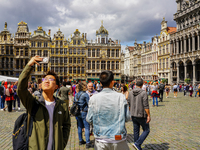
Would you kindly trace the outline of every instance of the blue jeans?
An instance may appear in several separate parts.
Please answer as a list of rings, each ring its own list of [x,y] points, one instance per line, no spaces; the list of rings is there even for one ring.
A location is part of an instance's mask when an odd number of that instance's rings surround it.
[[[155,101],[154,98],[156,98],[156,104],[158,107],[158,102],[157,97],[153,97],[153,105],[155,105]]]
[[[5,95],[3,95],[1,99],[0,97],[0,106],[2,110],[5,106]]]
[[[198,91],[195,92],[195,96],[196,98],[197,94]]]
[[[20,107],[20,100],[18,96],[19,95],[14,95],[13,107],[17,106],[16,105],[16,101],[17,99],[18,107],[19,109]]]
[[[146,123],[147,119],[148,118],[137,118],[132,116],[132,118],[134,129],[134,143],[135,143],[140,146],[141,146],[144,141],[150,132],[149,123]],[[140,136],[140,126],[142,126],[143,132]]]
[[[79,141],[83,141],[82,134],[82,129],[85,128],[85,133],[86,143],[90,143],[90,125],[86,120],[87,112],[81,112],[81,116],[76,117],[78,125],[78,131]]]

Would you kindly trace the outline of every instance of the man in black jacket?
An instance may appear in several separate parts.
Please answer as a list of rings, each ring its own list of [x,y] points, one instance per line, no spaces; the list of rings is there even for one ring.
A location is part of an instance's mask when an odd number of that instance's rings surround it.
[[[160,81],[159,88],[160,101],[158,102],[163,102],[163,94],[165,87],[165,85],[161,82],[163,81]]]

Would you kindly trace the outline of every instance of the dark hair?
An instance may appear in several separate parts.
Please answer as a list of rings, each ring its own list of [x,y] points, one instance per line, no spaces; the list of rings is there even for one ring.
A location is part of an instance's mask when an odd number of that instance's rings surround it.
[[[123,87],[123,91],[126,92],[128,90],[126,85],[124,84],[121,86]]]
[[[67,85],[65,80],[63,83],[63,86],[66,86]]]
[[[68,81],[67,80],[66,85],[71,85],[70,81]]]
[[[142,87],[140,86],[142,86],[144,82],[142,78],[137,78],[136,81],[136,86]]]
[[[58,77],[56,73],[53,71],[49,71],[46,73],[47,74],[43,76],[44,79],[47,75],[51,75],[55,77],[56,81],[56,85],[60,86],[60,82]]]
[[[100,81],[103,86],[104,87],[108,87],[110,84],[114,79],[114,75],[112,71],[110,71],[106,70],[106,71],[101,72],[99,77]]]

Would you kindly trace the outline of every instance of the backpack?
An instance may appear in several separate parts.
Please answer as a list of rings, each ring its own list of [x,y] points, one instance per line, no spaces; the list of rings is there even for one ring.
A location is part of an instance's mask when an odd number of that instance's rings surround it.
[[[165,85],[164,84],[160,84],[159,87],[160,90],[164,90]]]
[[[81,93],[78,99],[77,94],[76,96],[76,100],[78,101],[74,101],[74,102],[71,108],[70,109],[70,113],[74,116],[79,116],[80,114],[80,105],[79,107],[78,102],[80,98],[83,93]]]
[[[33,120],[35,116],[36,112],[37,113],[39,106],[40,105],[36,102],[35,102],[32,109],[30,118],[29,127],[28,124],[28,113],[24,113],[19,116],[15,122],[14,127],[12,139],[13,145],[13,150],[28,150],[28,140],[32,133],[33,124]],[[28,134],[27,132],[28,130]]]

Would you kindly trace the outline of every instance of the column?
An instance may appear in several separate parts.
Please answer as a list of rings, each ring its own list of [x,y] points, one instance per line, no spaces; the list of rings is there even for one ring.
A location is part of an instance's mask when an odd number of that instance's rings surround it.
[[[173,54],[173,44],[172,46],[173,41],[171,39],[170,44],[170,54]]]
[[[175,44],[176,44],[174,39],[173,46],[173,51],[175,55],[176,53]]]
[[[187,64],[185,64],[184,67],[184,81],[187,77]]]
[[[173,70],[172,65],[171,63],[170,68],[170,72],[169,77],[171,80],[172,81],[167,83],[171,84],[173,80],[173,75],[172,68]]]
[[[183,49],[183,43],[182,45],[183,41],[181,38],[181,46],[180,53],[182,53]]]
[[[179,64],[177,64],[177,83],[179,83]]]
[[[196,71],[195,73],[196,66],[196,63],[193,63],[193,86],[195,84],[196,80],[196,73],[195,75]]]
[[[186,45],[186,35],[184,38],[184,47],[182,53],[186,52],[186,48],[187,50]]]
[[[200,50],[200,40],[199,42],[200,38],[199,31],[198,33],[198,42],[197,40],[198,46],[198,50]]]
[[[177,52],[179,52],[179,42],[180,42],[177,38]]]
[[[192,51],[195,51],[195,35],[192,35]]]
[[[188,50],[190,53],[191,49],[191,44],[190,46],[191,41],[189,40],[191,40],[189,36],[188,40],[189,50]]]

